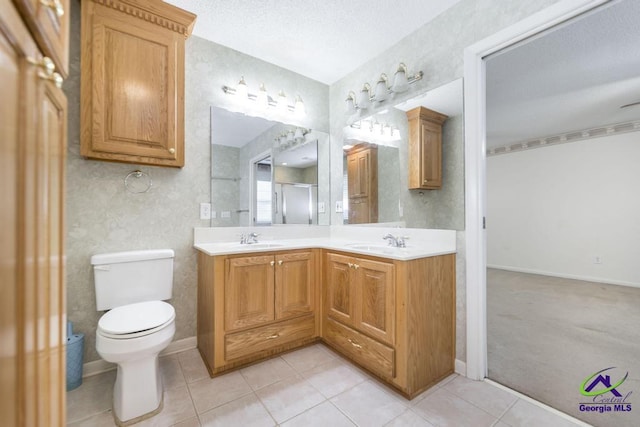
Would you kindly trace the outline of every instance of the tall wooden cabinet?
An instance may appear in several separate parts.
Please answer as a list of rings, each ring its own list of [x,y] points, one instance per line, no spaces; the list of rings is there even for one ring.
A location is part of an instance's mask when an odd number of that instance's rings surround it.
[[[442,185],[442,127],[448,116],[423,107],[418,107],[407,112],[409,128],[408,185],[409,189],[440,189]]]
[[[378,170],[377,147],[372,145],[364,144],[360,144],[351,149],[347,154],[347,171],[349,210],[349,224],[372,223],[377,222],[378,216]]]
[[[89,158],[133,163],[179,167],[184,166],[184,44],[195,22],[195,15],[164,2],[155,0],[83,0],[82,4],[81,133],[81,154]]]
[[[319,311],[315,309],[319,299],[317,283],[318,250],[302,250],[271,253],[259,253],[248,255],[209,256],[199,253],[198,264],[198,347],[212,375],[243,365],[278,352],[314,341],[319,336]]]
[[[57,65],[62,67],[58,72],[66,73],[68,52],[66,19],[53,20],[61,25],[54,36],[45,31],[49,11],[31,1],[0,2],[0,78],[2,82],[0,110],[0,198],[3,204],[0,214],[0,341],[2,347],[0,361],[0,412],[3,426],[65,426],[65,325],[66,321],[64,271],[64,184],[66,145],[66,98],[59,86],[62,78],[55,70]],[[61,1],[62,8],[68,5],[68,1]],[[44,56],[56,54],[53,59]]]

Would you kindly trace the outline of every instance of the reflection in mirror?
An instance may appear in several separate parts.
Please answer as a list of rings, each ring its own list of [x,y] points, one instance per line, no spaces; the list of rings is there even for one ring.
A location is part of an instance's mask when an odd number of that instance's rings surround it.
[[[211,226],[261,226],[275,224],[328,224],[328,215],[318,214],[318,200],[329,200],[329,163],[328,134],[301,128],[212,107],[211,112],[211,195],[212,213]]]
[[[395,106],[360,119],[344,129],[343,157],[343,189],[342,200],[344,208],[342,219],[343,224],[390,223],[415,228],[464,229],[464,190],[463,151],[464,147],[463,132],[463,102],[462,79],[454,81],[416,96]],[[441,190],[408,190],[408,122],[406,112],[420,105],[449,116],[442,129],[442,162],[443,184]]]

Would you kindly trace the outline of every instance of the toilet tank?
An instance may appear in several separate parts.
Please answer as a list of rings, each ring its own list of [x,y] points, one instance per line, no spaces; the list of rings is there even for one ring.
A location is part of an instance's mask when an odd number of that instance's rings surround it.
[[[97,310],[106,310],[120,306],[133,303],[156,300],[166,300],[172,297],[174,251],[170,249],[161,249],[98,254],[91,256],[91,263],[93,268],[95,285]]]

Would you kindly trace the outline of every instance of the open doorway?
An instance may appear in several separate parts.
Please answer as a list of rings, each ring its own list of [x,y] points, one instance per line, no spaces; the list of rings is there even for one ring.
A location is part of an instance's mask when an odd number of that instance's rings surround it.
[[[486,263],[487,377],[595,425],[637,426],[637,415],[633,415],[631,393],[640,386],[640,277],[640,203],[635,186],[640,179],[637,161],[640,157],[640,78],[640,51],[637,47],[640,33],[633,17],[640,15],[639,3],[629,0],[609,3],[486,57],[486,206],[487,226]],[[608,368],[599,384],[597,373]]]

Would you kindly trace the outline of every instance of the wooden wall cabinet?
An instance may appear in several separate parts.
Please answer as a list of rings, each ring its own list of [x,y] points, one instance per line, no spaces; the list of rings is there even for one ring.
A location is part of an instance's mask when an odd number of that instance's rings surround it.
[[[237,367],[285,350],[303,345],[316,340],[319,334],[319,310],[315,309],[319,299],[317,292],[317,250],[304,250],[246,255],[210,256],[198,253],[198,347],[212,375]]]
[[[325,257],[325,272],[322,337],[327,344],[365,368],[410,398],[417,395],[454,371],[455,349],[455,255],[446,255],[406,261],[394,261],[368,257],[355,257],[345,253],[328,252]]]
[[[65,426],[66,373],[65,352],[66,310],[65,306],[64,223],[65,164],[67,137],[67,99],[50,72],[45,69],[43,61],[57,41],[48,39],[48,33],[37,30],[43,23],[34,21],[42,18],[37,5],[18,1],[1,1],[0,6],[0,78],[2,82],[0,110],[0,199],[4,202],[0,212],[0,327],[1,356],[0,369],[0,412],[3,426]],[[59,38],[59,56],[52,64],[61,66],[60,73],[67,69],[66,59],[68,32],[66,27],[52,37]]]
[[[140,164],[180,167],[184,166],[184,45],[195,22],[195,15],[163,2],[151,0],[83,0],[81,32],[82,41],[81,84],[81,154],[89,158]]]
[[[347,154],[347,174],[349,207],[349,224],[370,223],[375,223],[378,219],[378,172],[377,147],[366,144],[360,144],[351,149]]]
[[[408,185],[409,189],[440,189],[442,185],[442,125],[448,117],[442,114],[424,107],[418,107],[407,112],[409,128],[409,148],[408,159],[409,165]]]

